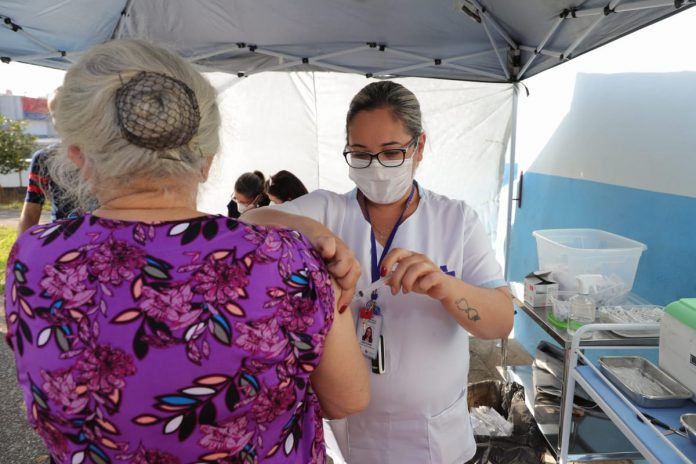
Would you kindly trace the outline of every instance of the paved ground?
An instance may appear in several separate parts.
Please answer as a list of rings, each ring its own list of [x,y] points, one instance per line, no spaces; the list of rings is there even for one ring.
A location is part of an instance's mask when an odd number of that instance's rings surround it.
[[[13,228],[17,228],[19,219],[19,210],[0,209],[0,226],[10,227]],[[42,212],[40,223],[50,222],[50,213],[46,212]]]
[[[14,357],[4,340],[5,333],[3,331],[0,335],[4,339],[0,343],[0,399],[0,445],[0,463],[5,464],[48,463],[48,456],[42,441],[29,426],[27,421],[22,394],[17,384]]]
[[[14,357],[4,339],[6,331],[3,302],[0,297],[0,352],[0,464],[46,464],[49,460],[43,443],[28,425],[22,394],[17,383]],[[19,210],[0,210],[0,226],[15,228],[18,226]],[[49,222],[50,214],[43,212],[41,222]]]

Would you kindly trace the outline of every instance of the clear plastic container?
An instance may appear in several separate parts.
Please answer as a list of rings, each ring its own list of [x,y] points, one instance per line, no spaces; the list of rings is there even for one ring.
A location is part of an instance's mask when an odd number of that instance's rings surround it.
[[[552,308],[552,312],[556,320],[563,322],[567,322],[570,312],[570,304],[569,299],[577,293],[574,291],[559,291],[554,295],[549,296]]]
[[[585,325],[594,323],[596,318],[596,306],[593,300],[586,294],[576,294],[570,298],[570,313],[568,321],[567,330],[569,335],[573,336],[577,329]],[[583,339],[587,339],[592,338],[592,333],[590,332],[582,336]]]
[[[576,276],[582,274],[600,274],[609,279],[620,281],[624,287],[623,292],[627,293],[632,289],[638,265],[641,255],[647,248],[644,244],[621,236],[597,229],[546,229],[533,232],[537,245],[539,265],[538,269],[552,271],[554,279],[559,283],[559,290],[578,291]]]
[[[580,292],[569,299],[570,307],[570,313],[567,326],[567,330],[570,336],[575,335],[577,329],[585,325],[594,323],[596,318],[596,301],[589,295],[596,292],[597,285],[603,281],[604,277],[598,274],[585,274],[577,276],[577,280]],[[581,337],[587,339],[592,338],[592,333],[587,333]]]

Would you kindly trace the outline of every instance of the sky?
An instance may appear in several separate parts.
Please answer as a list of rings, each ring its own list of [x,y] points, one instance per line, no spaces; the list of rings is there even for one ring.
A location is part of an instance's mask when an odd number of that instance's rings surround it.
[[[542,74],[545,86],[548,80],[559,80],[570,74],[577,72],[600,72],[605,73],[628,72],[668,72],[696,70],[696,55],[691,48],[696,27],[696,7],[686,11],[636,32]],[[53,90],[61,84],[64,75],[63,71],[13,62],[9,64],[0,64],[0,94],[10,89],[13,94],[35,97],[49,96]],[[539,81],[536,77],[525,81],[533,84]]]

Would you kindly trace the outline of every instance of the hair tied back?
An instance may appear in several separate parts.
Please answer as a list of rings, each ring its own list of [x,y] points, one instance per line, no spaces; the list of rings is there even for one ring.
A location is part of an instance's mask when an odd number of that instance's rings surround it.
[[[186,145],[198,131],[200,120],[198,101],[192,89],[182,81],[160,73],[142,71],[132,78],[117,90],[115,101],[119,126],[125,139],[137,146],[153,150],[168,150]]]

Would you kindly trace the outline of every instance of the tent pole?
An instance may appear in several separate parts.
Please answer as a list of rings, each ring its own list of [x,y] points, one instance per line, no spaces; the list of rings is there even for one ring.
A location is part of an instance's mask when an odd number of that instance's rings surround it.
[[[588,27],[585,30],[563,53],[563,60],[571,59],[570,58],[574,50],[578,47],[580,43],[584,41],[591,33],[606,17],[606,14],[599,17]],[[608,11],[612,11],[616,7],[620,0],[612,0],[606,8]]]
[[[624,3],[611,8],[612,12],[620,13],[619,12],[637,11],[637,10],[654,8],[669,7],[675,8],[675,4],[674,0],[639,0],[637,1]],[[579,8],[574,11],[574,18],[577,18],[591,16],[604,16],[606,13],[604,7],[598,8],[583,9]]]
[[[522,79],[524,75],[527,70],[531,65],[544,48],[546,44],[550,39],[565,19],[565,15],[559,15],[549,31],[538,46],[537,46],[532,55],[525,64],[520,71],[517,77],[518,80]]]
[[[120,38],[123,25],[123,18],[127,16],[133,0],[127,0],[125,5],[121,12],[121,14],[113,31],[111,37],[112,40]]]
[[[514,49],[518,49],[518,44],[514,41],[503,27],[499,25],[497,21],[489,11],[482,6],[478,0],[471,0],[471,3],[479,10],[481,15],[485,17],[489,20],[491,24],[506,42]]]
[[[537,49],[537,48],[525,45],[520,45],[520,50],[532,53],[535,53],[560,59],[562,55],[562,51],[551,50],[546,48],[542,49]]]
[[[515,83],[513,86],[512,121],[510,144],[510,151],[509,164],[507,209],[506,230],[505,244],[504,267],[504,275],[506,280],[509,279],[509,261],[512,226],[513,190],[515,179],[516,147],[517,118],[518,106],[519,84]]]
[[[13,22],[8,16],[0,15],[3,20],[0,24],[3,27],[22,36],[36,45],[51,53],[55,54],[56,57],[62,58],[70,63],[74,62],[67,55],[66,51],[59,50],[45,43],[30,33],[26,31],[19,25]],[[10,58],[14,60],[11,56]]]
[[[440,59],[440,66],[447,67],[485,76],[492,77],[496,79],[507,79],[505,76],[459,65],[451,62],[454,60],[464,59],[466,56],[456,57],[446,59]],[[429,58],[409,52],[407,52],[381,45],[383,46],[373,47],[379,51],[385,53],[389,53],[408,58],[425,62]],[[379,75],[386,74],[388,71],[381,71],[375,72],[371,75]],[[435,65],[435,60],[430,61]],[[485,52],[489,53],[490,49]],[[493,50],[497,52],[497,48]],[[478,52],[477,55],[482,52]]]
[[[282,69],[302,64],[310,64],[331,70],[350,73],[363,74],[366,72],[342,66],[317,61],[317,57],[313,58],[311,57],[303,58],[258,47],[254,45],[249,45],[249,50],[253,52],[278,58],[282,60],[288,60],[292,62],[282,63],[270,67],[258,69],[244,74],[245,75],[257,74],[269,70]],[[344,54],[353,53],[365,47],[358,47],[340,52],[340,54]],[[334,56],[338,56],[339,52],[329,54],[319,56],[321,57]]]
[[[506,79],[510,80],[510,74],[506,65],[503,61],[500,54],[497,49],[495,41],[492,36],[486,23],[488,15],[482,18],[481,24],[492,46],[496,56],[503,71],[505,75]]]

